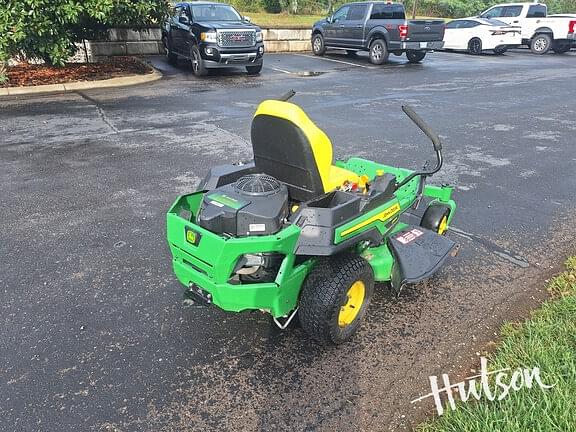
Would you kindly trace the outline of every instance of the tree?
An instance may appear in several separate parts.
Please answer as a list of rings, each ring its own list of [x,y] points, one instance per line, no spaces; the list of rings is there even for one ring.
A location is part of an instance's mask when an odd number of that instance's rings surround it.
[[[27,58],[41,59],[51,65],[62,65],[76,50],[75,43],[94,36],[113,26],[123,26],[138,28],[159,22],[165,15],[168,5],[167,0],[4,0],[4,5],[0,6],[0,62],[21,54]]]

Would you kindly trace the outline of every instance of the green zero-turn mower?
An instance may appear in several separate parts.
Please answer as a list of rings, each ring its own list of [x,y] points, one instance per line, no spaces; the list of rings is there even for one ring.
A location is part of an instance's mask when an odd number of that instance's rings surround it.
[[[457,245],[444,236],[456,210],[451,187],[426,185],[426,179],[440,170],[442,163],[442,146],[438,137],[410,107],[403,106],[404,113],[432,140],[437,159],[434,169],[417,172],[358,158],[333,163],[331,141],[297,105],[287,102],[295,93],[291,92],[277,100],[266,100],[259,105],[252,123],[251,136],[254,158],[251,162],[213,167],[196,192],[178,198],[167,214],[167,237],[173,257],[173,270],[189,296],[196,301],[215,305],[226,311],[260,310],[270,314],[277,325],[284,330],[297,313],[303,329],[317,341],[339,344],[346,341],[358,330],[373,295],[375,282],[388,282],[398,293],[404,284],[418,282],[432,275]]]

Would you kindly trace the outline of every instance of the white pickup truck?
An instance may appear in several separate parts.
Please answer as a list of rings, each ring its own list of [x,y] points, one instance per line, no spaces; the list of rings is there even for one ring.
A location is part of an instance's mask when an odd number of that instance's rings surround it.
[[[511,25],[521,27],[522,43],[530,47],[531,51],[536,54],[545,54],[551,49],[557,53],[564,53],[570,50],[576,40],[576,18],[564,15],[556,16],[548,16],[546,4],[539,3],[507,3],[496,5],[481,13],[478,17],[489,19],[497,19]]]

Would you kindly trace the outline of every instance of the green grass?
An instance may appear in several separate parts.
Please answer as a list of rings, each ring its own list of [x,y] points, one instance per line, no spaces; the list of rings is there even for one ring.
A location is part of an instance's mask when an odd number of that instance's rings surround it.
[[[300,28],[298,27],[310,28],[317,21],[325,18],[325,16],[317,15],[292,15],[284,13],[274,14],[259,12],[244,12],[241,14],[251,18],[252,22],[259,26],[266,28]]]
[[[532,314],[531,318],[520,324],[509,323],[503,326],[501,333],[501,341],[496,351],[488,360],[489,369],[494,370],[509,367],[513,369],[540,367],[542,379],[545,384],[556,384],[553,389],[541,390],[537,385],[531,389],[524,388],[511,394],[501,402],[491,402],[484,399],[477,403],[460,403],[455,411],[446,410],[444,415],[419,427],[419,432],[518,432],[522,431],[539,432],[576,432],[576,257],[572,257],[566,263],[567,271],[551,281],[548,288],[553,298]]]
[[[261,12],[241,12],[242,15],[250,17],[253,23],[264,28],[311,28],[314,23],[326,17],[322,15],[292,15],[285,13],[273,14]],[[434,17],[430,17],[418,16],[417,19],[423,19],[427,18],[432,19],[439,19]]]

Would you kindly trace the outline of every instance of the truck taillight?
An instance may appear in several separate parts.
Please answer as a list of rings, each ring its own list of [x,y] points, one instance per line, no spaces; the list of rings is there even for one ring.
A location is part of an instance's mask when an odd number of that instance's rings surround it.
[[[400,34],[400,38],[406,38],[408,35],[408,25],[399,25],[398,29],[399,29]]]
[[[569,34],[572,34],[576,32],[576,20],[574,21],[570,21],[569,26]]]

